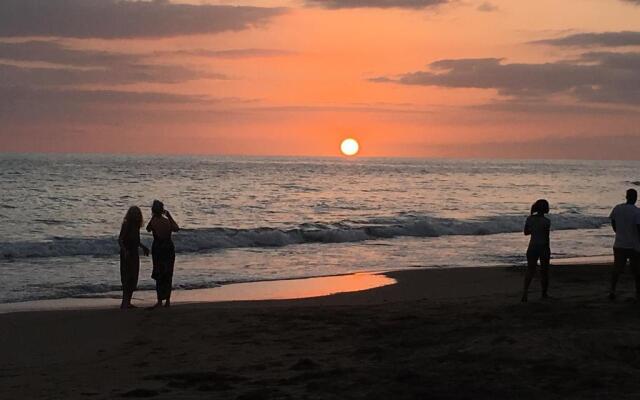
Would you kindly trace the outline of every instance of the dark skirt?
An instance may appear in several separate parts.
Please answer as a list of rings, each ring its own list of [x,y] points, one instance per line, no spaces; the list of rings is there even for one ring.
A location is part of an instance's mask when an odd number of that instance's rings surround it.
[[[138,249],[133,250],[129,250],[126,256],[124,251],[121,250],[120,255],[120,272],[121,276],[122,290],[126,292],[134,292],[137,288],[140,263]]]
[[[152,277],[156,282],[156,289],[159,301],[169,299],[172,287],[172,278],[174,269],[175,257],[175,248],[172,241],[162,241],[154,240],[152,247],[152,258],[153,266]]]

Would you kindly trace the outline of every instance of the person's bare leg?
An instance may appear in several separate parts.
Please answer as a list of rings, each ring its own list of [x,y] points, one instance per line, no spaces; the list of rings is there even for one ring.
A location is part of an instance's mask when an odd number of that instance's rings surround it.
[[[162,300],[158,284],[158,281],[156,281],[156,286],[157,302],[150,308],[153,309],[157,308],[161,306],[162,306]]]
[[[543,298],[547,298],[548,296],[549,275],[549,271],[548,264],[546,263],[541,263],[541,284],[542,292],[541,297]]]
[[[622,256],[616,253],[614,248],[614,264],[611,276],[611,282],[609,295],[609,299],[613,301],[616,297],[616,289],[620,274],[624,268],[626,264],[626,257],[622,257]]]
[[[633,274],[635,279],[636,297],[636,302],[640,301],[640,254],[636,253],[632,257],[630,261],[631,266],[631,270]]]
[[[126,290],[128,291],[123,291],[123,297],[120,309],[136,308],[131,304],[132,294],[133,296],[133,291],[132,291]]]
[[[611,277],[611,282],[609,296],[610,299],[613,300],[616,298],[616,288],[620,273],[617,267],[615,266],[614,266]]]
[[[126,309],[127,307],[127,299],[126,301],[127,296],[127,292],[124,290],[123,289],[122,299],[120,307],[120,309]]]
[[[535,275],[535,263],[533,266],[529,264],[526,271],[525,276],[524,282],[523,293],[521,300],[523,303],[528,301],[528,293],[529,287],[534,275]]]

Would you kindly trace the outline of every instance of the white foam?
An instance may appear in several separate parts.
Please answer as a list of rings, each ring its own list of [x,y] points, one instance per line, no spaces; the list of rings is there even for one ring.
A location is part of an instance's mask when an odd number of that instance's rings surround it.
[[[433,237],[453,235],[487,235],[522,231],[524,217],[520,215],[507,215],[465,220],[412,215],[405,215],[394,218],[379,218],[355,222],[343,222],[331,224],[303,224],[296,228],[287,230],[271,228],[244,229],[222,228],[185,229],[175,236],[176,248],[178,253],[188,253],[209,251],[219,249],[254,247],[279,247],[307,243],[341,243],[408,236],[415,237]],[[46,241],[0,242],[0,256],[7,259],[16,258],[84,256],[111,256],[119,253],[116,237],[98,237],[96,238],[56,238]],[[607,217],[568,213],[551,216],[553,230],[598,229],[609,222]]]

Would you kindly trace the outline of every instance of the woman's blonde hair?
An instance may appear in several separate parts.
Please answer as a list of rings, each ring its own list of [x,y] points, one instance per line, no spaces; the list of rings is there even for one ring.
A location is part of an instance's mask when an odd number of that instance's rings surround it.
[[[134,227],[141,228],[143,224],[143,216],[141,210],[138,206],[131,206],[128,210],[125,216],[123,223],[130,227]]]

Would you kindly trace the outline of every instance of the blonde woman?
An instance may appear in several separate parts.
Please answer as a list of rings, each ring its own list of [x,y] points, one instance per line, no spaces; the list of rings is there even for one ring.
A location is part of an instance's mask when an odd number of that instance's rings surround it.
[[[133,205],[127,212],[123,221],[120,232],[118,241],[120,249],[120,270],[123,295],[120,309],[136,308],[131,303],[133,293],[137,288],[140,262],[139,257],[139,247],[143,250],[145,256],[149,256],[149,249],[140,242],[140,229],[143,223],[142,213],[139,207]]]

